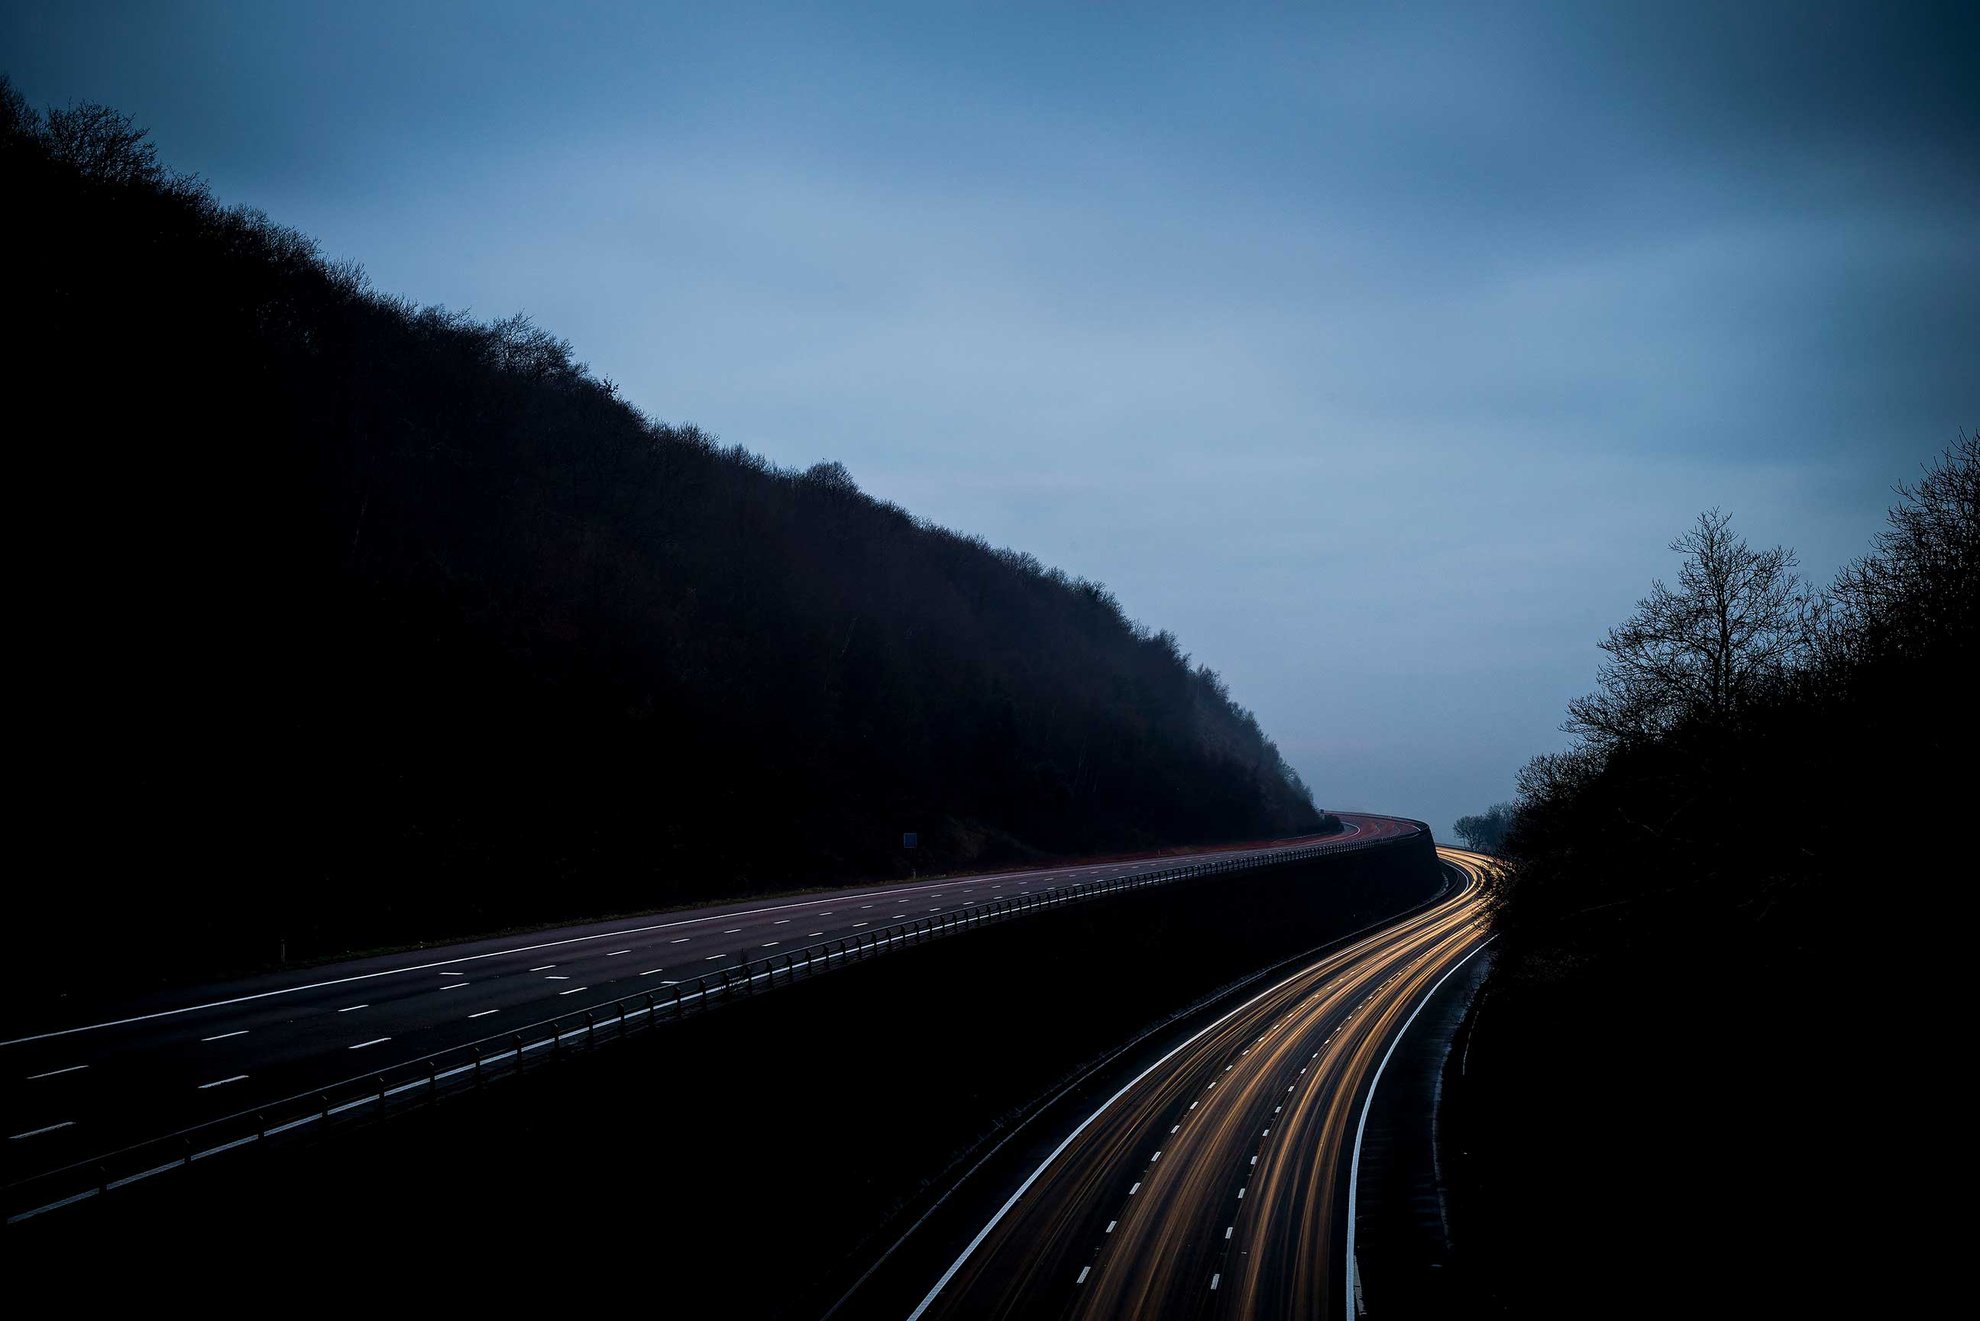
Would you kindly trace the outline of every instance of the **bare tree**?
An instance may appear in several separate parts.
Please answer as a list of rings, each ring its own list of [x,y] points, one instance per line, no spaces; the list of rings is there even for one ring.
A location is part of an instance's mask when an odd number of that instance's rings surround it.
[[[1694,526],[1669,546],[1685,557],[1674,588],[1657,579],[1630,619],[1610,631],[1600,646],[1610,657],[1599,673],[1600,689],[1571,703],[1565,730],[1582,735],[1598,748],[1623,746],[1662,734],[1687,717],[1724,720],[1786,673],[1808,649],[1808,594],[1790,549],[1755,550],[1731,530],[1729,516],[1715,509],[1702,513]]]
[[[1502,848],[1513,823],[1514,809],[1512,803],[1498,803],[1482,814],[1462,816],[1454,823],[1454,830],[1470,848],[1487,851],[1497,851]]]
[[[132,117],[98,104],[85,103],[48,111],[44,136],[51,155],[71,165],[88,178],[106,183],[119,184],[160,180],[163,172],[157,161],[155,147],[148,140],[148,130],[137,127]]]
[[[1827,660],[1834,664],[1869,661],[1881,657],[1922,654],[1936,645],[1964,643],[1980,631],[1980,433],[1962,434],[1917,483],[1898,486],[1899,502],[1889,511],[1887,529],[1878,535],[1875,551],[1844,568],[1829,595],[1829,620],[1821,638]]]

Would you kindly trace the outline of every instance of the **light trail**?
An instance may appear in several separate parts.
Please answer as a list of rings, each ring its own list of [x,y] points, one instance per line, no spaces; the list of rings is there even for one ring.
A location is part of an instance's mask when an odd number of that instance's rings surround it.
[[[1352,1149],[1365,1090],[1394,1038],[1432,987],[1488,938],[1481,921],[1486,887],[1498,864],[1482,855],[1441,848],[1440,855],[1468,877],[1464,888],[1444,902],[1310,964],[1206,1030],[1166,1062],[1115,1097],[1055,1156],[916,1314],[920,1316],[1004,1318],[1042,1315],[1087,1318],[1342,1316],[1346,1298],[1345,1237]]]

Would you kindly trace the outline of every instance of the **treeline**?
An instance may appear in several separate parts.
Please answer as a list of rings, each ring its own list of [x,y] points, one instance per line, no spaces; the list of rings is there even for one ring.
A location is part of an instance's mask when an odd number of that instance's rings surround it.
[[[67,919],[89,914],[98,960],[163,976],[806,883],[1059,855],[1287,835],[1320,825],[1306,789],[1212,671],[1190,665],[1172,636],[1135,626],[1105,589],[866,497],[837,463],[789,472],[693,428],[648,420],[525,317],[489,323],[374,292],[359,269],[326,261],[311,240],[162,167],[140,129],[102,106],[36,112],[5,86],[0,112],[13,369],[7,402],[14,464],[17,853],[35,859],[12,935],[16,974],[64,980]]]
[[[1459,1154],[1459,1245],[1485,1295],[1509,1315],[1825,1314],[1848,1305],[1907,1312],[1878,1263],[1904,1253],[1930,1255],[1929,1182],[1912,1182],[1952,1140],[1951,1095],[1938,1080],[1962,1056],[1943,1041],[1958,953],[1949,935],[1972,867],[1957,850],[1973,819],[1974,676],[1980,672],[1980,437],[1964,436],[1900,497],[1874,549],[1819,591],[1801,578],[1789,550],[1752,548],[1714,511],[1672,545],[1683,564],[1607,637],[1600,689],[1570,707],[1575,748],[1528,765],[1505,844],[1519,868],[1497,914],[1501,955],[1478,1008],[1447,1150]]]

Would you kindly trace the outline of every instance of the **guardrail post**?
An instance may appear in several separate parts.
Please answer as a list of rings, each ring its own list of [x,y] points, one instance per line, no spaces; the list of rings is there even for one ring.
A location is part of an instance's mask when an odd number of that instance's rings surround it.
[[[330,1117],[331,1106],[327,1093],[319,1093],[319,1101],[321,1109],[321,1116],[326,1125]]]
[[[385,1107],[388,1088],[384,1074],[376,1075],[375,1081],[378,1087],[378,1103],[382,1114]]]
[[[482,1051],[480,1045],[474,1045],[473,1050],[473,1082],[476,1087],[483,1086],[482,1059]]]
[[[266,1111],[257,1111],[257,1139],[266,1140],[268,1125]]]
[[[522,1071],[524,1060],[524,1042],[520,1033],[512,1035],[516,1054],[516,1069],[518,1074]]]
[[[430,1058],[427,1063],[429,1091],[427,1095],[430,1102],[437,1093],[437,1063]]]

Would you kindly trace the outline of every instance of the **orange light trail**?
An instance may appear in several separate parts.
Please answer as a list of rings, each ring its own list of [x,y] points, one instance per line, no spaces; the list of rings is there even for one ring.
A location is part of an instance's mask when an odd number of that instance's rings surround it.
[[[1500,864],[1485,855],[1440,848],[1439,855],[1466,878],[1460,890],[1429,908],[1316,960],[1209,1028],[1115,1098],[1057,1155],[917,1315],[947,1318],[1315,1317],[1339,1313],[1344,1302],[1348,1168],[1365,1091],[1396,1036],[1431,988],[1489,937],[1481,922],[1484,900]]]

